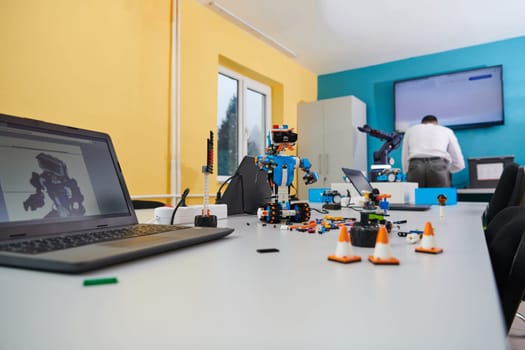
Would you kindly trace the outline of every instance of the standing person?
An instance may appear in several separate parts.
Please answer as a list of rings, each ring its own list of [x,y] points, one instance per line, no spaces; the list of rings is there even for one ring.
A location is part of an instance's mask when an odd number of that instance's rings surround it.
[[[451,178],[450,174],[457,172],[465,168],[465,162],[457,139],[454,133],[451,129],[438,124],[438,119],[432,115],[428,115],[423,117],[420,124],[410,127],[406,132],[403,139],[402,156],[402,161],[403,171],[407,174],[406,178],[408,182],[417,182],[420,187],[451,187]]]

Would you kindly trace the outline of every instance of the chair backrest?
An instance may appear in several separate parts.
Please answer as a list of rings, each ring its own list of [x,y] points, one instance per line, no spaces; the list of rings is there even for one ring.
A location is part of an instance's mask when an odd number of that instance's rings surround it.
[[[501,228],[510,222],[514,220],[523,220],[525,228],[525,207],[519,206],[510,206],[503,209],[498,213],[494,217],[491,221],[487,226],[485,232],[486,242],[489,247],[494,239],[500,232]]]
[[[216,204],[227,204],[227,209],[228,215],[232,215],[245,213],[250,214],[256,214],[258,209],[271,200],[272,193],[272,189],[269,183],[267,173],[258,167],[255,162],[256,158],[252,156],[245,156],[235,173],[230,179],[228,186],[223,194],[219,193],[222,187],[218,190]]]
[[[520,172],[520,166],[516,163],[511,163],[504,168],[496,187],[483,216],[484,225],[488,225],[490,222],[498,212],[510,205],[517,205],[512,203],[511,200],[515,202],[518,195],[515,191],[519,192],[522,187],[523,173],[523,168]]]
[[[514,187],[509,200],[508,206],[517,206],[522,205],[523,199],[525,192],[525,170],[523,166],[519,166],[516,176]]]
[[[518,309],[525,292],[525,221],[521,215],[503,225],[494,236],[489,246],[489,252],[501,304],[504,317],[506,323],[507,331],[509,330],[515,315]]]

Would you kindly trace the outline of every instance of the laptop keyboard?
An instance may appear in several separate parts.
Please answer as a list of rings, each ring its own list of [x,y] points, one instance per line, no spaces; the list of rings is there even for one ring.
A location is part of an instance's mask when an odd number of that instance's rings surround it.
[[[29,254],[36,254],[76,247],[97,243],[124,239],[143,236],[186,228],[182,226],[160,225],[152,224],[150,225],[140,225],[129,228],[112,229],[104,231],[91,232],[45,238],[26,240],[22,240],[14,242],[4,243],[0,243],[0,251],[5,251]]]

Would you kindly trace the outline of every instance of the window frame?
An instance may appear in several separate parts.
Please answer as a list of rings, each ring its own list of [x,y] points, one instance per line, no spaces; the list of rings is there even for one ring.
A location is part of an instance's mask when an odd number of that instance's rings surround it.
[[[238,126],[238,142],[237,146],[238,154],[237,164],[239,164],[248,152],[248,130],[246,125],[247,123],[247,109],[248,107],[246,101],[247,90],[251,90],[265,96],[265,123],[263,132],[264,136],[263,145],[266,146],[266,136],[271,127],[272,116],[271,103],[271,95],[272,91],[270,86],[247,77],[239,73],[222,66],[219,66],[217,77],[221,74],[230,78],[237,80],[238,84],[237,98],[238,106],[237,120]],[[226,175],[221,175],[217,174],[217,181],[223,183],[234,174]],[[217,126],[218,124],[219,111],[217,114]]]

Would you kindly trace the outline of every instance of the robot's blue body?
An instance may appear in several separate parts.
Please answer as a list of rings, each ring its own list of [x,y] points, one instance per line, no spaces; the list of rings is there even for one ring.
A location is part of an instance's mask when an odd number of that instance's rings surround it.
[[[268,175],[269,182],[272,188],[272,200],[259,209],[258,214],[259,218],[263,221],[271,223],[279,222],[283,219],[287,221],[298,222],[307,221],[310,217],[310,208],[308,203],[296,200],[292,200],[290,193],[290,189],[293,183],[296,168],[302,169],[305,173],[303,177],[305,184],[310,184],[315,183],[318,179],[317,173],[310,171],[311,165],[310,161],[305,158],[301,159],[294,156],[280,155],[281,152],[287,149],[292,151],[298,135],[285,125],[281,126],[274,126],[271,132],[268,136],[268,146],[266,149],[266,154],[257,157],[257,163],[258,167],[266,171]]]

